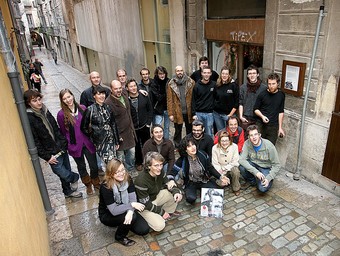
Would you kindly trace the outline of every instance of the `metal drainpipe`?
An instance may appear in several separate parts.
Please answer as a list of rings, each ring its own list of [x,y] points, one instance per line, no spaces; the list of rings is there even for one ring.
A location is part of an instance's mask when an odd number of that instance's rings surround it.
[[[6,65],[7,69],[7,73],[10,80],[11,85],[17,107],[22,125],[28,149],[35,172],[40,192],[44,206],[45,210],[48,215],[53,213],[54,211],[52,208],[46,186],[41,167],[36,146],[35,145],[29,122],[23,98],[23,95],[20,83],[19,76],[19,72],[17,72],[16,61],[13,53],[10,47],[7,35],[3,18],[1,11],[0,14],[0,51]]]
[[[308,97],[310,86],[313,69],[314,65],[317,48],[318,44],[320,31],[322,20],[324,16],[324,5],[321,5],[319,11],[319,16],[316,33],[314,43],[313,49],[310,66],[309,68],[307,84],[304,101],[302,116],[300,131],[299,145],[297,158],[298,158],[297,166],[296,171],[293,176],[294,181],[295,180],[300,180],[301,170],[302,146],[303,144],[305,120],[306,112]]]

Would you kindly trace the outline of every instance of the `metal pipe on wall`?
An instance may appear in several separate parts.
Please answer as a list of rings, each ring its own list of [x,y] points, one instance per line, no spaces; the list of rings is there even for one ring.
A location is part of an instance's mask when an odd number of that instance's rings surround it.
[[[312,54],[311,61],[308,74],[308,78],[307,83],[305,95],[302,114],[300,132],[299,145],[297,159],[297,164],[296,171],[293,176],[294,181],[295,180],[300,180],[301,170],[302,146],[303,145],[304,133],[305,120],[307,105],[308,97],[310,86],[313,69],[315,61],[316,54],[321,26],[322,20],[324,16],[324,5],[320,5],[319,13],[316,33],[314,43]]]
[[[20,118],[29,152],[37,180],[44,207],[47,214],[50,214],[54,212],[51,205],[48,193],[43,175],[40,163],[37,149],[35,145],[24,102],[23,95],[20,83],[19,77],[19,73],[17,70],[16,61],[8,40],[5,25],[1,11],[0,12],[0,51],[8,71],[7,73],[9,78]]]

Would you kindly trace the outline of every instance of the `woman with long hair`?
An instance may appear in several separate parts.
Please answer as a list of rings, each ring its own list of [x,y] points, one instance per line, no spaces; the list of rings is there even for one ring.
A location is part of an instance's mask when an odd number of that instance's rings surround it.
[[[212,164],[219,173],[227,177],[227,184],[231,184],[233,192],[237,197],[240,193],[240,184],[239,180],[240,176],[240,171],[238,167],[239,165],[239,156],[238,147],[233,141],[231,136],[228,132],[224,131],[220,131],[218,134],[218,143],[212,147]]]
[[[84,114],[81,125],[81,129],[85,134],[89,136],[91,140],[94,144],[96,148],[97,153],[106,164],[112,159],[116,158],[116,152],[119,147],[119,136],[117,127],[113,113],[110,106],[105,103],[104,102],[106,98],[106,92],[105,88],[99,85],[99,86],[94,87],[92,92],[95,100],[95,103],[88,107]]]
[[[217,81],[216,86],[214,92],[214,110],[213,114],[216,127],[218,131],[226,128],[226,122],[228,121],[229,117],[235,115],[239,105],[239,87],[233,80],[231,74],[231,70],[227,66],[223,66],[219,77]]]
[[[57,119],[61,132],[66,138],[68,142],[68,152],[70,156],[72,156],[76,163],[79,174],[83,183],[86,187],[87,194],[90,195],[94,193],[92,185],[99,190],[99,184],[98,169],[94,145],[84,133],[80,130],[81,123],[86,107],[77,103],[72,92],[68,89],[64,89],[60,91],[59,96],[61,109],[57,115]],[[90,175],[87,173],[85,159],[87,159],[90,169]]]
[[[100,221],[106,226],[117,227],[115,238],[118,242],[125,246],[131,246],[135,244],[135,242],[127,237],[129,231],[131,231],[138,235],[146,235],[149,231],[149,227],[146,221],[139,213],[143,211],[145,206],[142,204],[137,202],[137,198],[134,185],[132,180],[125,168],[123,163],[119,160],[114,159],[107,163],[103,184],[101,184],[100,191],[98,212]]]

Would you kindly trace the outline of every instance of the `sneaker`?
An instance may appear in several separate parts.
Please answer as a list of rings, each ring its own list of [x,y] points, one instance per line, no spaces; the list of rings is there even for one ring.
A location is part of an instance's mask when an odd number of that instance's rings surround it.
[[[72,191],[76,191],[78,188],[78,179],[76,182],[72,183],[70,183],[70,186]]]
[[[78,198],[82,197],[82,193],[81,192],[73,191],[71,194],[67,195],[64,196],[67,198],[71,198],[69,197]]]

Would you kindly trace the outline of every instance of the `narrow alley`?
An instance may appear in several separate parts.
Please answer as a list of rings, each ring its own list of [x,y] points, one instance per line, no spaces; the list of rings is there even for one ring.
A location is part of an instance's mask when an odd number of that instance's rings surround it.
[[[304,180],[295,181],[284,170],[278,175],[270,192],[263,195],[259,193],[253,187],[241,192],[240,196],[235,196],[229,188],[225,189],[223,218],[206,218],[200,217],[200,204],[198,200],[194,207],[184,202],[180,203],[179,210],[183,212],[181,216],[168,221],[165,230],[159,233],[153,232],[144,237],[129,235],[137,242],[134,246],[127,248],[113,241],[115,229],[104,226],[99,220],[97,212],[98,200],[98,194],[87,196],[83,185],[79,182],[79,190],[83,192],[83,197],[79,199],[72,198],[65,198],[58,183],[59,179],[51,170],[47,163],[41,161],[45,179],[54,213],[47,217],[49,228],[51,255],[75,256],[84,255],[98,256],[113,255],[151,255],[242,255],[321,255],[340,255],[340,198]],[[44,65],[43,69],[48,85],[42,85],[43,101],[55,117],[60,108],[58,94],[61,89],[68,88],[72,91],[78,102],[81,92],[90,85],[88,75],[83,74],[66,64],[61,59],[56,66],[53,60],[47,56],[43,47],[41,51],[35,49],[36,57],[40,59]],[[71,158],[73,169],[76,170],[75,164]],[[112,79],[116,78],[113,73]]]

